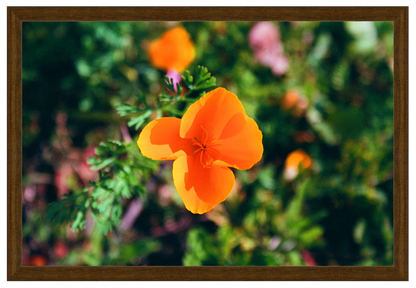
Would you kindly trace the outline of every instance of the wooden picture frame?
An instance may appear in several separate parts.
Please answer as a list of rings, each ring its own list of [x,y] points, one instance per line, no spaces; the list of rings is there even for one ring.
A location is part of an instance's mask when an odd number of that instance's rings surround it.
[[[8,134],[7,143],[7,255],[7,277],[9,281],[36,280],[97,280],[101,281],[116,280],[182,280],[231,280],[235,281],[248,280],[296,280],[300,281],[307,280],[385,280],[404,281],[408,280],[408,7],[255,7],[251,8],[239,7],[117,7],[8,7],[7,12],[7,98]],[[55,266],[43,267],[22,266],[22,159],[21,155],[22,143],[22,22],[27,21],[175,21],[181,21],[244,21],[384,21],[394,21],[394,186],[394,266],[373,267],[203,267],[59,267]]]

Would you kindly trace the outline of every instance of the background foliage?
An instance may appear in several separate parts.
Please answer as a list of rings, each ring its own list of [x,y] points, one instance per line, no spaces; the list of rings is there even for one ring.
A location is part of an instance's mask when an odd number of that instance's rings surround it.
[[[195,22],[177,23],[163,22],[24,22],[23,30],[23,265],[392,265],[393,224],[393,24],[388,22],[276,22],[289,66],[285,73],[278,75],[255,59],[248,36],[254,22]],[[215,84],[237,94],[250,117],[255,119],[263,133],[264,154],[262,161],[246,172],[235,170],[236,185],[226,201],[204,215],[193,215],[185,209],[172,183],[172,163],[153,161],[142,156],[135,143],[142,127],[152,119],[162,116],[180,117],[188,105],[200,97],[201,93],[213,89]],[[179,24],[186,28],[195,44],[196,57],[186,73],[182,91],[171,93],[164,83],[165,72],[157,70],[149,64],[146,51],[149,42],[171,27]],[[288,178],[285,160],[290,152],[302,148],[313,160],[313,165]],[[290,109],[291,94],[302,100]],[[187,97],[175,97],[182,93]]]

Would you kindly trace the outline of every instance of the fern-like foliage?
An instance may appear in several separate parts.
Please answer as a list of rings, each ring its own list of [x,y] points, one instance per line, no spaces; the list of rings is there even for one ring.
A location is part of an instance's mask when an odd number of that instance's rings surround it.
[[[89,186],[69,194],[64,195],[63,199],[50,205],[48,212],[48,218],[55,224],[71,223],[72,230],[77,231],[85,229],[86,215],[90,210],[100,234],[105,234],[116,229],[121,219],[123,212],[123,201],[133,197],[146,197],[145,184],[150,175],[158,170],[158,162],[145,157],[141,154],[135,142],[125,143],[113,140],[101,143],[95,150],[96,156],[89,158],[87,162],[92,169],[99,172],[98,180],[90,182]],[[142,92],[138,92],[135,96],[136,105],[125,103],[115,106],[118,114],[129,119],[128,126],[133,127],[137,130],[145,123],[149,121],[149,117],[155,112],[161,117],[164,112],[169,116],[182,116],[187,106],[179,108],[177,104],[182,103],[192,104],[203,95],[203,91],[215,87],[215,80],[205,67],[197,66],[193,76],[187,70],[182,77],[184,83],[187,87],[187,94],[181,95],[183,88],[179,85],[174,89],[172,80],[165,79],[166,88],[177,93],[173,96],[163,94],[156,98],[156,106],[152,106]]]

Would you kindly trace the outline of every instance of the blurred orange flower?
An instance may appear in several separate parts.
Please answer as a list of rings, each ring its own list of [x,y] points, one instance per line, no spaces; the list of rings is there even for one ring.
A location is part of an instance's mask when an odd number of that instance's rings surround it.
[[[310,167],[312,163],[312,159],[306,152],[301,149],[297,149],[289,154],[286,159],[285,163],[285,167],[287,168],[292,167],[299,168],[299,167],[301,163],[304,169],[305,169]]]
[[[283,99],[282,98],[281,106],[286,110],[293,108],[297,103],[300,96],[299,92],[295,89],[291,89],[287,91]]]
[[[295,89],[291,89],[286,92],[286,93],[283,99],[282,100],[281,105],[283,109],[288,110],[293,109],[293,115],[299,117],[306,111],[308,104],[308,100],[302,95],[301,95],[299,91]]]
[[[306,169],[310,167],[312,163],[312,159],[306,152],[301,149],[297,149],[289,154],[286,159],[285,162],[285,167],[284,176],[286,180],[293,180],[297,175],[299,171],[299,167],[302,166],[303,169]]]
[[[167,31],[159,38],[150,43],[148,51],[150,59],[150,63],[156,68],[167,71],[170,70],[175,70],[180,73],[194,60],[195,54],[195,49],[188,32],[182,27],[178,26]]]
[[[201,214],[210,210],[225,199],[231,191],[235,182],[234,174],[228,167],[244,170],[250,168],[261,159],[263,153],[262,134],[254,120],[248,116],[237,96],[223,88],[217,88],[204,96],[189,107],[182,119],[167,117],[154,120],[147,125],[141,133],[137,142],[143,155],[154,160],[175,160],[173,164],[173,176],[174,184],[183,201],[186,208],[193,213]]]
[[[45,266],[47,265],[47,261],[45,257],[41,255],[35,255],[30,258],[30,266]]]

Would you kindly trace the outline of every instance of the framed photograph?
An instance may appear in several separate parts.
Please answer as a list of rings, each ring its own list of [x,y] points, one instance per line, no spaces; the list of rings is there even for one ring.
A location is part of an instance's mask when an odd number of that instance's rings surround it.
[[[8,7],[7,12],[7,98],[7,191],[7,273],[9,281],[145,280],[252,281],[323,280],[327,281],[408,280],[408,7],[50,7]]]

